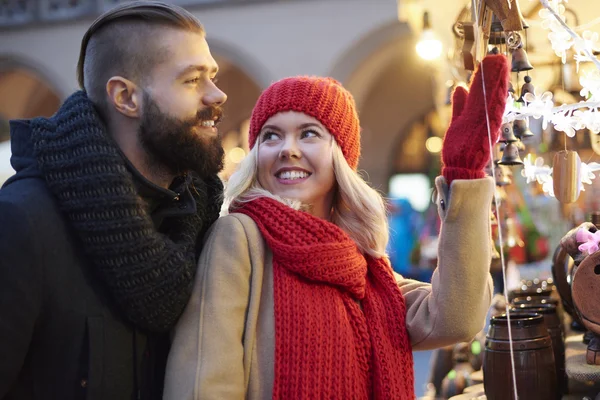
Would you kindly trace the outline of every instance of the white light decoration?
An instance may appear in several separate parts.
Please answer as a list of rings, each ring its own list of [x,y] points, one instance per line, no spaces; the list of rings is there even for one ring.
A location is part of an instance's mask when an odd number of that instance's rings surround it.
[[[543,158],[539,157],[532,162],[533,155],[529,154],[523,160],[524,164],[521,172],[522,176],[526,178],[526,183],[536,182],[542,185],[542,190],[547,194],[554,198],[552,172],[552,167],[545,165]],[[581,191],[586,191],[582,183],[592,184],[592,180],[597,176],[593,173],[600,170],[600,163],[593,162],[588,164],[581,162],[581,181],[579,185]]]
[[[558,131],[565,133],[569,137],[573,137],[580,130],[586,129],[596,134],[600,133],[600,61],[592,54],[600,45],[599,34],[585,29],[580,36],[566,24],[564,13],[566,0],[539,0],[544,7],[539,13],[543,28],[549,30],[548,38],[556,55],[561,58],[563,64],[567,62],[567,51],[573,48],[575,61],[579,72],[579,62],[593,62],[597,68],[588,72],[584,72],[579,79],[582,88],[579,94],[586,99],[577,103],[555,106],[552,92],[534,93],[526,93],[523,97],[523,102],[519,102],[509,95],[503,118],[504,123],[531,118],[542,119],[542,128],[546,129],[549,122]],[[535,181],[542,185],[543,191],[553,197],[552,167],[543,164],[543,158],[537,158],[534,162],[529,154],[524,160],[524,166],[521,172],[526,179],[528,184]],[[581,176],[580,189],[584,190],[583,183],[590,184],[595,177],[594,172],[600,171],[600,164],[596,163],[585,164],[581,163]]]
[[[431,153],[436,154],[441,152],[442,148],[443,142],[442,138],[435,136],[431,136],[433,137],[428,138],[425,143],[426,149]]]
[[[436,37],[431,27],[429,20],[429,16],[428,12],[424,12],[423,17],[423,30],[419,41],[416,46],[416,50],[418,55],[422,58],[429,61],[437,59],[441,56],[442,52],[442,44],[440,40]]]

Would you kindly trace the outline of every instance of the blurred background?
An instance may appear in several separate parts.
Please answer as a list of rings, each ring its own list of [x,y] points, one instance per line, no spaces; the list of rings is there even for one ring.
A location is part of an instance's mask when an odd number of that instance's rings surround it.
[[[407,276],[428,281],[435,266],[439,222],[435,208],[431,206],[433,179],[439,174],[442,139],[450,117],[449,93],[456,84],[468,82],[469,74],[463,67],[461,53],[464,41],[459,29],[460,23],[471,20],[471,0],[171,0],[196,14],[205,27],[210,47],[220,66],[219,85],[228,95],[225,120],[220,127],[226,152],[226,166],[221,177],[226,180],[247,152],[246,134],[251,110],[261,91],[277,79],[296,74],[330,76],[342,82],[355,96],[362,125],[362,156],[359,168],[366,179],[390,199],[391,231],[390,256],[397,271]],[[82,36],[95,17],[122,1],[118,0],[0,0],[0,184],[11,174],[8,120],[52,115],[67,96],[77,89],[75,70]],[[507,243],[513,251],[511,259],[523,276],[548,268],[549,250],[569,227],[584,220],[587,213],[598,208],[600,188],[596,182],[586,188],[578,202],[566,206],[547,196],[535,185],[527,185],[516,168],[505,196],[512,205],[507,213],[512,219]],[[526,50],[534,69],[528,72],[538,88],[553,92],[557,102],[574,102],[580,100],[578,76],[572,61],[562,64],[551,47],[539,16],[540,4],[535,1],[520,0],[520,8],[530,28],[526,30]],[[541,123],[531,120],[530,127],[535,136],[527,144],[527,151],[550,160],[554,151],[564,145],[564,134],[541,128]],[[600,23],[597,0],[570,0],[565,15],[572,26],[593,30]],[[582,160],[589,162],[599,159],[592,147],[593,135],[583,132],[568,140],[569,148],[578,150]],[[427,373],[429,352],[416,353],[417,395],[423,394]],[[513,84],[516,89],[523,84],[523,75],[515,74]]]

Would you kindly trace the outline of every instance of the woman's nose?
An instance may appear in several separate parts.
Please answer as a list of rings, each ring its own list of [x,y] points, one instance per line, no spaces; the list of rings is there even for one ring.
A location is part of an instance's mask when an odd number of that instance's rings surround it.
[[[301,152],[298,145],[297,141],[293,138],[287,138],[283,144],[279,155],[281,159],[292,158],[301,158]]]

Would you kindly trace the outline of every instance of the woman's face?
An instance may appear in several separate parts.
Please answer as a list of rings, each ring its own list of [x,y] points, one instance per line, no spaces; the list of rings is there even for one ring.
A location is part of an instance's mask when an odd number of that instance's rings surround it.
[[[336,183],[333,169],[332,150],[333,137],[328,131],[317,119],[300,112],[288,111],[276,114],[267,120],[259,133],[258,142],[258,180],[261,186],[272,193],[281,197],[294,199],[310,206],[310,213],[323,219],[329,219]]]

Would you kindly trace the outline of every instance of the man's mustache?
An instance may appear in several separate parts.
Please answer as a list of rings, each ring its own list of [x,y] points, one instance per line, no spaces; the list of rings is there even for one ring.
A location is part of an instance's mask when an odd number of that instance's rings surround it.
[[[209,120],[214,120],[216,125],[222,120],[223,116],[223,109],[218,106],[208,106],[202,110],[197,113],[197,117],[198,121]]]

